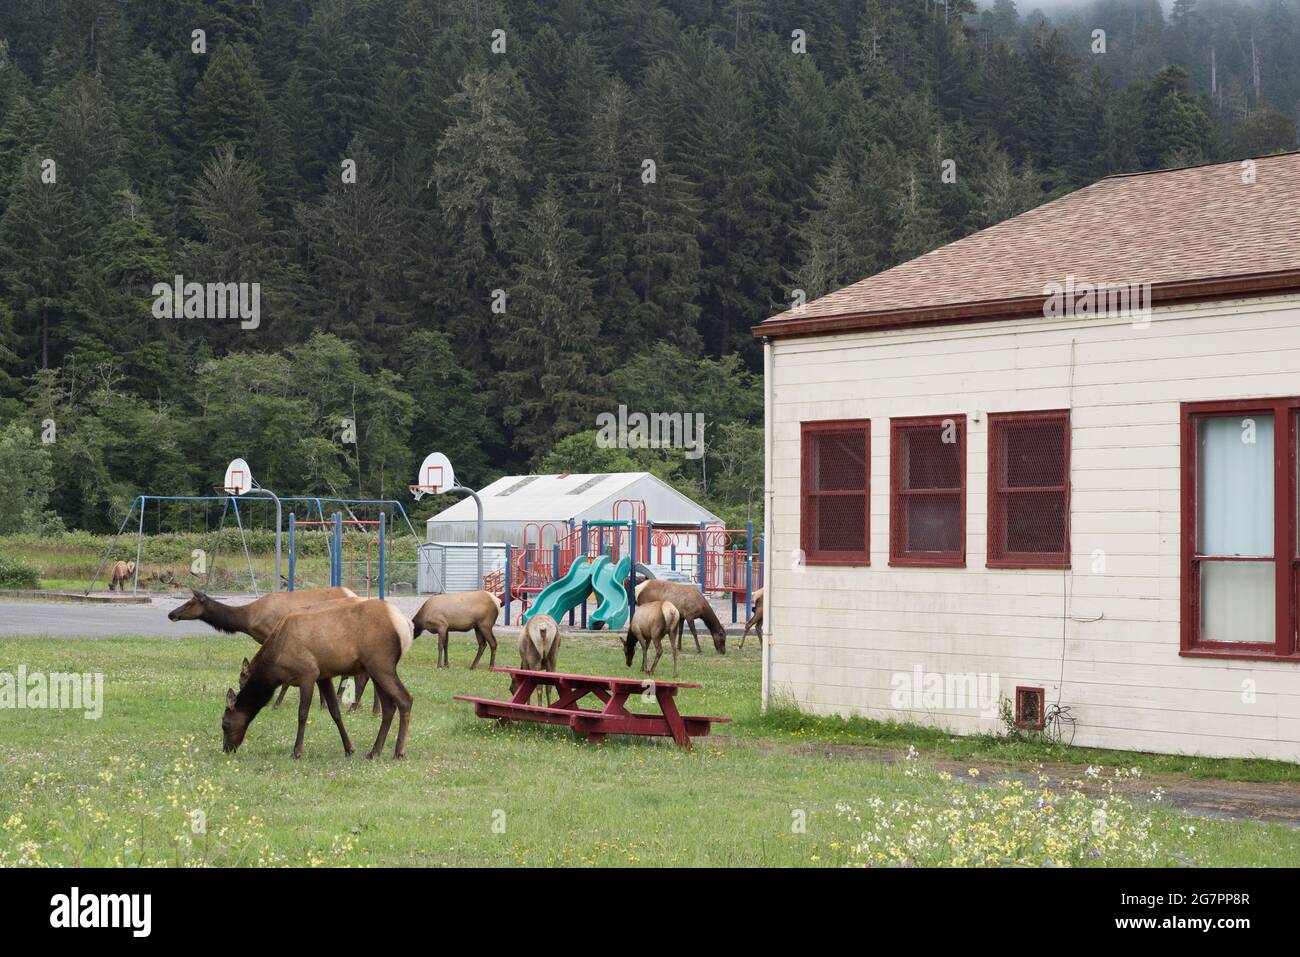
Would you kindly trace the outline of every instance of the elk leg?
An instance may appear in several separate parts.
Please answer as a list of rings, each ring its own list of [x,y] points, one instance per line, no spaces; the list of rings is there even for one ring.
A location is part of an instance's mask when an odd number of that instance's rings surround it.
[[[646,663],[649,643],[648,640],[642,640],[640,641],[642,653],[641,667],[640,669],[643,673],[647,671]]]
[[[482,655],[486,649],[487,645],[486,638],[476,625],[474,628],[478,646],[477,652],[470,666],[470,670],[474,670],[480,660]]]
[[[299,685],[300,695],[297,736],[292,756],[297,759],[302,756],[304,738],[306,725],[309,717],[314,694],[315,680],[309,679]]]
[[[674,678],[678,677],[678,648],[670,642],[670,649],[672,650],[673,664],[673,676]]]
[[[377,737],[367,757],[372,759],[381,753],[390,727],[395,704],[387,692],[381,686],[380,682],[375,680],[375,693],[382,706],[382,718]]]
[[[395,705],[399,713],[399,728],[394,753],[394,759],[401,759],[405,756],[407,736],[409,731],[409,720],[412,702],[412,697],[395,671],[380,676],[376,675],[373,679],[377,686],[382,686],[386,692],[387,698],[385,705],[384,723],[386,727],[391,721],[392,711]],[[376,754],[382,751],[382,743],[378,743]],[[386,732],[387,728],[383,727],[380,732]]]
[[[654,639],[656,650],[656,654],[648,673],[653,674],[663,652],[662,641],[662,637]],[[671,636],[669,636],[669,641],[670,647],[673,647]],[[674,647],[674,656],[676,655],[676,651]]]
[[[443,627],[439,627],[437,631],[438,637],[439,654],[437,667],[441,668],[445,668],[449,667],[449,630]]]
[[[355,711],[361,708],[364,691],[368,682],[368,675],[363,671],[353,677],[354,689],[354,700],[349,706],[349,711]]]
[[[281,705],[290,687],[287,683],[281,686],[280,694],[277,699],[273,704],[273,708],[279,708]]]
[[[490,648],[490,657],[489,668],[495,668],[495,658],[497,651],[497,640],[491,624],[485,629],[486,639]]]
[[[355,752],[345,728],[341,715],[337,696],[330,679],[326,678],[318,682],[321,696],[324,700],[335,723],[340,733],[346,756],[350,756]]]
[[[702,653],[702,652],[694,619],[687,619],[687,624],[688,624],[696,645],[697,653]],[[680,650],[681,646],[680,639],[677,648]]]

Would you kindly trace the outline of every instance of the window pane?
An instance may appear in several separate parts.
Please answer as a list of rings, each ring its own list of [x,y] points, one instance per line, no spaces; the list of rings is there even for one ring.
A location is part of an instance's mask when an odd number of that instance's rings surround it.
[[[862,553],[867,550],[865,539],[866,505],[866,496],[815,496],[810,499],[810,505],[815,511],[816,544],[814,549],[819,552],[838,551]]]
[[[1003,497],[1005,512],[1005,551],[1009,553],[1063,553],[1065,549],[1065,512],[1062,492],[1008,492]]]
[[[1271,414],[1253,414],[1249,416],[1206,417],[1198,420],[1197,477],[1197,553],[1203,555],[1230,556],[1272,556],[1274,524],[1273,420]]]
[[[950,436],[954,441],[944,442],[944,429],[940,426],[923,429],[908,429],[903,432],[907,473],[903,477],[903,489],[916,489],[958,488],[961,484],[960,471],[960,448],[955,427]]]
[[[821,434],[814,437],[814,477],[816,490],[860,490],[865,488],[866,477],[866,436],[862,430],[850,432]]]
[[[1023,487],[1063,486],[1065,482],[1065,458],[1066,424],[1060,421],[1050,422],[1006,423],[1002,427],[1002,437],[1005,483],[1008,488]]]
[[[959,552],[962,547],[962,533],[960,519],[960,497],[957,493],[940,495],[904,496],[901,505],[906,509],[905,522],[906,536],[905,549],[909,552]]]
[[[1202,561],[1201,566],[1201,619],[1200,640],[1205,641],[1274,643],[1276,639],[1275,572],[1274,562],[1224,562]]]

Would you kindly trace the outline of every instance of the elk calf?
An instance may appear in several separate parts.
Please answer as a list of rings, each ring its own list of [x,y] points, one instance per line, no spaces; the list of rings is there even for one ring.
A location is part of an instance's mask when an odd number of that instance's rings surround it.
[[[518,645],[522,669],[555,673],[558,653],[561,642],[559,627],[555,619],[547,615],[539,614],[531,617],[525,625],[521,633]],[[545,688],[545,699],[548,707],[551,699],[551,688],[548,684]],[[518,686],[519,679],[512,679],[511,689],[512,695]],[[539,688],[537,692],[538,703],[541,704],[542,692]]]
[[[301,758],[306,724],[311,706],[314,686],[318,688],[341,735],[345,753],[351,756],[353,748],[343,723],[331,678],[366,674],[374,682],[382,707],[383,716],[377,738],[368,756],[372,758],[382,752],[395,709],[401,718],[393,757],[400,758],[405,754],[412,699],[397,674],[396,665],[413,640],[412,625],[393,605],[376,600],[342,599],[332,603],[286,616],[240,675],[240,691],[228,689],[222,721],[223,749],[230,754],[238,750],[254,717],[268,704],[277,686],[291,683],[300,689],[298,729],[292,757]]]
[[[426,600],[413,619],[414,635],[418,637],[424,631],[437,633],[439,646],[437,667],[444,668],[449,666],[448,651],[448,637],[450,632],[474,631],[478,642],[478,650],[470,667],[471,671],[476,667],[486,647],[491,649],[489,667],[494,667],[497,648],[497,640],[493,630],[502,606],[496,595],[486,591],[476,591],[433,596]]]
[[[631,620],[625,641],[626,666],[631,667],[638,641],[642,650],[641,670],[652,675],[663,652],[662,642],[664,637],[668,637],[673,659],[673,677],[678,675],[677,659],[678,651],[674,636],[680,634],[682,615],[674,604],[668,601],[652,601],[638,606]],[[653,641],[656,647],[656,655],[650,667],[646,669],[646,661],[649,643]]]
[[[689,626],[696,643],[697,653],[701,650],[694,623],[695,619],[702,619],[710,631],[717,654],[726,655],[726,634],[724,628],[706,597],[699,589],[692,585],[655,579],[650,579],[637,584],[635,591],[637,605],[657,601],[670,601],[678,610],[682,619],[675,631],[675,647],[680,651],[684,624]]]
[[[109,590],[124,591],[126,582],[134,575],[137,564],[133,561],[118,561],[112,566]]]

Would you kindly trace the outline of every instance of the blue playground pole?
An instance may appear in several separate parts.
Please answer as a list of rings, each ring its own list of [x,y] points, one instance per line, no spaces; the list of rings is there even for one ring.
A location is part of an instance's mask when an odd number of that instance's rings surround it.
[[[381,511],[379,518],[379,541],[378,596],[381,601],[385,599],[385,575],[386,571],[385,552],[386,512]]]
[[[753,614],[752,602],[753,596],[753,547],[754,543],[753,524],[752,520],[747,523],[747,549],[745,605],[746,612],[745,616],[747,621]]]
[[[670,544],[670,568],[675,571],[677,568],[677,560],[675,538],[673,540]]]
[[[589,532],[587,520],[583,520],[581,528],[581,544],[583,557],[586,558],[588,554],[589,537]],[[584,594],[581,605],[581,611],[580,615],[581,623],[581,627],[585,630],[587,627],[587,600],[588,596]]]
[[[509,626],[511,622],[511,595],[512,591],[511,570],[512,566],[511,555],[512,547],[508,542],[505,547],[504,592],[504,625]]]
[[[295,514],[290,511],[288,519],[288,537],[289,541],[288,548],[288,589],[290,592],[294,591],[295,569],[295,562],[296,558],[295,547]]]
[[[343,564],[342,559],[342,512],[336,512],[333,517],[334,525],[333,530],[334,550],[334,560],[331,581],[332,586],[339,587],[342,583]]]
[[[635,612],[635,584],[637,559],[637,523],[632,519],[629,523],[629,572],[625,588],[627,593],[629,617]]]

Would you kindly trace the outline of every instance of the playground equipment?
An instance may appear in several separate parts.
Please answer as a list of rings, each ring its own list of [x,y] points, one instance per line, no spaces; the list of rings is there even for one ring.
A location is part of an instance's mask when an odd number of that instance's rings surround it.
[[[589,626],[587,601],[594,591],[602,604],[605,596],[593,586],[600,576],[606,591],[626,591],[626,605],[619,614],[612,604],[589,619],[591,624],[620,628],[625,624],[627,611],[634,603],[632,568],[638,577],[669,577],[693,583],[707,594],[731,595],[733,624],[751,615],[754,592],[763,585],[762,538],[755,538],[751,524],[739,530],[701,524],[699,528],[657,527],[648,520],[644,501],[623,499],[612,504],[612,519],[574,524],[530,523],[524,527],[524,544],[507,547],[506,568],[485,578],[484,587],[502,597],[506,625],[511,623],[513,601],[523,602],[523,621],[539,610],[556,618],[567,613],[570,625]],[[601,573],[596,564],[603,555],[608,558]]]
[[[296,580],[297,550],[296,546],[298,527],[321,527],[329,533],[329,585],[333,587],[346,586],[359,593],[364,586],[365,597],[371,597],[371,582],[377,582],[378,599],[383,600],[387,593],[388,550],[387,543],[387,513],[381,511],[379,519],[374,521],[353,519],[348,523],[360,528],[376,527],[378,536],[368,540],[364,576],[356,576],[355,544],[344,539],[344,515],[339,510],[328,520],[298,521],[294,513],[289,514],[290,553],[289,580],[291,591]],[[353,550],[348,561],[344,560],[345,547]],[[371,573],[377,570],[377,577]]]
[[[599,555],[593,561],[582,555],[572,562],[568,572],[561,578],[545,587],[521,617],[521,623],[525,623],[535,614],[545,614],[559,620],[588,598],[594,592],[601,601],[590,619],[590,627],[620,630],[626,625],[629,607],[628,591],[625,584],[631,565],[630,555],[614,564],[608,555]]]
[[[151,524],[157,533],[195,531],[194,511],[202,509],[202,533],[215,535],[210,545],[202,550],[204,568],[194,573],[203,575],[203,588],[209,588],[218,562],[227,518],[232,515],[238,529],[251,592],[260,595],[247,537],[249,503],[233,493],[207,496],[166,496],[140,495],[133,500],[115,535],[106,548],[94,576],[84,592],[88,594],[95,588],[132,519],[138,516],[135,552],[137,571],[133,592],[138,588],[146,527]],[[374,499],[342,499],[319,497],[287,497],[277,500],[285,506],[301,508],[302,521],[295,518],[295,512],[289,513],[290,528],[306,524],[314,515],[325,523],[327,507],[332,517],[336,509],[342,515],[345,526],[354,523],[359,527],[376,527],[379,519],[366,521],[357,517],[357,511],[383,509],[382,517],[400,518],[418,551],[419,539],[402,504],[396,500]],[[291,531],[288,552],[289,566],[286,587],[293,591],[302,562],[299,545]],[[331,566],[338,554],[341,578],[345,565],[359,567],[363,561],[354,557],[350,563],[343,558],[343,550],[353,544],[348,539],[336,548],[331,539],[326,546]],[[391,579],[394,567],[404,563],[391,561],[392,537],[388,535],[386,553],[387,577]],[[209,513],[213,506],[221,506],[215,530]],[[171,505],[172,518],[164,529],[163,508]],[[185,508],[185,521],[178,521],[175,516],[181,505]],[[260,502],[265,508],[274,504],[269,497]],[[240,483],[240,476],[231,475],[232,483]],[[411,577],[414,581],[415,563],[411,562]],[[372,557],[372,569],[378,564]]]

